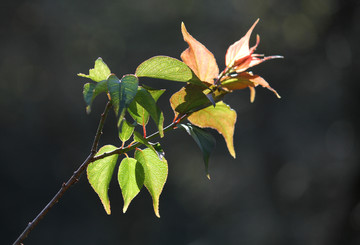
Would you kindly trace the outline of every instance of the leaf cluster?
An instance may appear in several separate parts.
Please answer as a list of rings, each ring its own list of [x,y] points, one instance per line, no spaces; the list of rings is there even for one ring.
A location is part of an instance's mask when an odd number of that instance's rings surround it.
[[[122,192],[124,202],[123,213],[127,210],[131,202],[139,193],[143,186],[147,189],[152,198],[155,215],[159,217],[159,199],[168,175],[168,165],[160,144],[150,142],[153,137],[147,136],[146,126],[151,118],[158,130],[157,136],[164,137],[164,115],[157,103],[158,99],[166,90],[162,89],[155,89],[139,83],[139,79],[147,77],[185,83],[183,87],[170,97],[170,104],[175,116],[170,129],[182,128],[193,138],[203,154],[206,174],[210,180],[208,168],[210,155],[215,146],[215,138],[203,128],[213,128],[224,137],[230,155],[235,158],[233,138],[237,116],[235,111],[223,102],[223,98],[229,93],[240,89],[249,88],[251,93],[250,99],[253,103],[255,96],[255,87],[260,85],[269,89],[279,96],[262,77],[253,74],[248,69],[266,60],[281,57],[277,56],[266,57],[254,53],[261,39],[257,36],[257,44],[250,48],[249,43],[250,36],[258,21],[256,21],[245,36],[228,48],[225,58],[226,68],[220,72],[213,54],[202,44],[189,34],[182,22],[181,29],[185,41],[189,46],[181,55],[182,61],[168,56],[155,56],[145,61],[138,66],[134,74],[128,74],[118,78],[110,69],[101,58],[96,59],[94,66],[87,75],[81,73],[77,75],[93,80],[84,85],[83,94],[86,105],[86,111],[90,114],[92,102],[99,94],[106,93],[117,118],[118,136],[122,146],[105,145],[97,152],[97,156],[121,149],[131,149],[134,144],[138,146],[143,145],[144,149],[136,148],[132,157],[125,153],[118,167],[117,179]],[[110,214],[110,203],[108,195],[109,185],[118,161],[119,154],[111,154],[93,162],[87,167],[87,174],[89,182],[100,198],[106,212]],[[182,123],[186,118],[189,123]],[[125,143],[131,139],[130,144]]]

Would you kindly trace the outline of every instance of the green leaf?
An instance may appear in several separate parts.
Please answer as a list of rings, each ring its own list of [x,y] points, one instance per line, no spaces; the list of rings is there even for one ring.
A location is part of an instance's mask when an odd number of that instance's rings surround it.
[[[136,131],[134,131],[134,141],[139,142],[143,144],[153,151],[154,153],[158,154],[157,152],[150,142],[141,135],[142,134]]]
[[[196,85],[188,84],[170,97],[170,103],[175,115],[179,114],[184,114],[189,113],[200,110],[213,104],[206,95],[212,91],[209,89],[205,89]],[[213,101],[217,102],[222,99],[227,92],[222,90],[215,90],[212,94]]]
[[[142,150],[135,150],[135,159],[143,165],[145,176],[144,185],[148,190],[153,199],[153,203],[154,211],[157,217],[160,217],[159,212],[159,198],[165,184],[167,178],[168,172],[168,167],[167,162],[165,158],[161,159],[149,148]]]
[[[184,63],[174,58],[166,56],[155,56],[145,61],[138,66],[135,73],[139,77],[148,77],[161,79],[182,82],[187,82],[197,84],[200,86],[206,86],[200,81],[189,67]]]
[[[163,130],[163,124],[164,118],[163,114],[159,108],[156,104],[157,99],[159,98],[164,91],[159,90],[153,91],[151,93],[147,90],[141,87],[140,86],[133,102],[130,104],[128,109],[129,113],[138,124],[145,126],[149,121],[149,114],[157,126],[161,137],[164,135]]]
[[[181,124],[180,126],[184,128],[187,132],[195,141],[201,150],[203,155],[203,159],[205,164],[205,169],[208,179],[210,179],[210,176],[208,170],[208,164],[210,155],[215,146],[216,142],[215,138],[209,133],[206,131],[200,128],[190,124]]]
[[[119,131],[119,138],[122,142],[126,142],[132,135],[134,131],[135,125],[134,125],[129,122],[125,120],[124,119],[120,126]]]
[[[109,186],[113,173],[118,158],[118,154],[114,154],[105,158],[95,161],[89,164],[87,168],[87,177],[91,185],[94,190],[98,195],[102,203],[107,214],[111,213],[110,207],[110,203],[108,195],[108,190]],[[96,155],[100,155],[106,152],[112,151],[117,148],[112,145],[105,145],[100,149]]]
[[[110,95],[112,104],[117,115],[120,113],[120,118],[119,122],[121,121],[125,110],[133,100],[137,92],[138,84],[138,80],[136,76],[132,75],[125,75],[121,80],[121,81],[113,74],[109,76],[108,81],[108,88]]]
[[[86,83],[84,86],[83,93],[86,104],[87,105],[86,110],[88,114],[91,112],[91,105],[94,99],[100,94],[104,92],[107,92],[107,79],[96,84],[90,83]]]
[[[87,75],[80,73],[77,75],[83,77],[88,78],[96,82],[100,82],[101,81],[106,80],[111,73],[110,69],[108,67],[102,59],[100,56],[95,62],[95,64],[94,68],[89,70],[89,75]]]
[[[212,128],[216,130],[221,134],[222,134],[226,142],[228,149],[230,153],[234,158],[236,157],[234,148],[233,143],[233,138],[235,126],[236,118],[236,112],[223,102],[221,101],[216,104],[215,108],[214,106],[209,106],[201,110],[195,112],[190,115],[188,119],[191,123],[202,128]]]
[[[122,195],[124,200],[123,214],[126,212],[131,202],[137,195],[140,191],[144,183],[145,175],[143,166],[139,163],[136,159],[127,157],[122,160],[119,167],[118,176],[118,180],[120,187],[122,191]]]

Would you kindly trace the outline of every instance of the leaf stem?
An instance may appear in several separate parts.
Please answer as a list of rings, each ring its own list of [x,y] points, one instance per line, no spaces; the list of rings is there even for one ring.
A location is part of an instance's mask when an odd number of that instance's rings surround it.
[[[96,153],[99,140],[102,133],[103,126],[109,110],[111,108],[111,104],[112,103],[108,102],[103,113],[101,114],[101,118],[98,127],[93,143],[91,150],[91,152],[84,162],[80,166],[73,174],[67,182],[62,184],[61,188],[51,200],[36,217],[33,221],[29,222],[25,229],[13,244],[14,245],[20,245],[28,235],[36,226],[40,221],[50,210],[59,200],[68,189],[79,180],[80,177],[90,163],[94,161],[94,157]]]

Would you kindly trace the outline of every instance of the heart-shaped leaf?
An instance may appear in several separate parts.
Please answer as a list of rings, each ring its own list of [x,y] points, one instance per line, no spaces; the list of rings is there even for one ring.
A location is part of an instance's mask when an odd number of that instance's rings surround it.
[[[236,157],[234,148],[233,143],[233,138],[235,126],[236,118],[236,112],[223,102],[221,101],[217,103],[215,107],[209,106],[201,110],[195,112],[190,115],[188,119],[191,123],[202,128],[212,128],[216,130],[221,134],[222,134],[226,142],[228,149],[230,153],[234,158]]]
[[[94,190],[98,195],[102,203],[107,214],[111,213],[109,197],[108,196],[108,190],[109,186],[113,173],[118,157],[119,155],[115,154],[93,162],[88,165],[87,170],[87,177],[91,185]],[[98,151],[96,155],[100,155],[106,152],[112,151],[117,148],[112,145],[105,145]]]
[[[113,74],[109,76],[108,81],[108,88],[110,95],[112,104],[117,115],[120,114],[120,118],[119,123],[122,119],[124,114],[124,110],[128,107],[135,97],[138,87],[138,80],[136,76],[132,75],[126,75],[122,77],[121,81]]]
[[[95,62],[95,64],[94,68],[89,70],[89,75],[84,74],[80,73],[77,75],[83,77],[88,78],[96,82],[101,82],[99,81],[107,80],[108,77],[111,73],[110,69],[108,67],[102,59],[100,56]]]
[[[190,68],[184,63],[174,58],[166,56],[155,56],[145,61],[138,66],[135,73],[139,77],[149,77],[153,78],[169,80],[173,81],[194,83],[200,85],[203,83],[199,80]]]
[[[122,195],[124,200],[123,214],[127,211],[128,207],[131,202],[137,195],[140,191],[144,183],[145,175],[143,167],[136,159],[125,157],[121,162],[119,167],[118,176],[118,180],[120,187],[122,191]]]
[[[195,141],[201,150],[203,155],[203,159],[205,164],[205,169],[208,179],[210,179],[210,176],[208,170],[208,164],[210,155],[216,144],[216,140],[215,139],[211,134],[204,130],[200,128],[190,124],[181,124],[180,126],[184,128],[187,132]]]
[[[153,203],[154,211],[157,217],[160,217],[159,210],[159,198],[165,184],[167,178],[168,172],[168,167],[167,162],[165,158],[160,159],[156,153],[155,153],[151,149],[147,148],[143,150],[135,150],[135,159],[143,165],[145,176],[144,185],[148,190],[153,199]]]

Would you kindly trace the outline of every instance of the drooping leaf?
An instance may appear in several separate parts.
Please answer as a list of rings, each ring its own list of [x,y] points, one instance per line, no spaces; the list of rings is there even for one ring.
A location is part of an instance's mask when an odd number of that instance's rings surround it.
[[[270,90],[271,91],[279,98],[281,98],[279,94],[272,88],[270,86],[263,78],[257,75],[253,75],[252,73],[248,72],[242,72],[235,77],[225,80],[221,83],[221,86],[229,90],[238,90],[243,89],[249,87],[251,92],[251,102],[253,102],[255,98],[255,90],[254,88],[259,85]]]
[[[121,124],[120,123],[119,134],[119,138],[122,142],[126,142],[132,135],[134,131],[135,125],[132,124],[126,120],[123,120]]]
[[[136,96],[132,103],[128,106],[128,111],[132,118],[140,125],[147,125],[150,116],[146,109],[136,102]],[[165,91],[164,89],[158,90],[142,85],[142,87],[139,87],[138,90],[145,89],[150,93],[152,97],[155,101],[156,103],[159,98]]]
[[[98,195],[102,203],[107,214],[111,213],[109,197],[108,196],[108,190],[109,186],[113,173],[118,158],[118,154],[114,154],[105,158],[95,161],[89,164],[87,168],[87,177],[91,185],[94,190]],[[117,148],[112,145],[105,145],[98,151],[96,155],[100,155],[106,152],[112,151]]]
[[[124,112],[124,110],[128,107],[135,97],[135,96],[137,92],[138,84],[138,80],[136,76],[132,75],[126,75],[122,77],[121,81],[113,74],[109,76],[108,81],[108,88],[110,95],[112,104],[117,115],[120,114],[120,120],[121,122]]]
[[[160,217],[159,210],[159,198],[165,184],[167,178],[168,172],[168,167],[166,159],[164,157],[161,159],[151,149],[147,148],[143,150],[135,150],[135,159],[143,165],[145,176],[144,184],[147,189],[152,197],[153,203],[154,211],[157,217]]]
[[[181,57],[185,64],[189,66],[200,80],[209,84],[213,84],[215,79],[219,73],[219,69],[213,54],[202,44],[199,42],[188,33],[183,22],[181,25],[181,29],[184,40],[189,44],[189,48],[182,52]]]
[[[157,126],[161,137],[164,135],[163,130],[163,125],[164,117],[162,112],[156,103],[157,100],[161,95],[164,91],[158,90],[151,93],[147,90],[141,87],[139,87],[135,98],[128,108],[129,113],[138,124],[143,125],[147,125],[149,118],[149,114]]]
[[[212,128],[216,130],[221,134],[222,134],[226,142],[229,151],[231,155],[235,158],[235,152],[233,144],[233,138],[235,126],[236,118],[236,112],[223,102],[221,101],[216,103],[216,107],[209,106],[201,110],[195,112],[190,115],[188,119],[191,123],[202,128]]]
[[[100,56],[95,62],[95,64],[94,68],[89,70],[89,75],[84,74],[80,73],[77,75],[83,77],[88,78],[96,82],[101,82],[99,81],[107,80],[108,77],[111,73],[110,69],[108,67],[102,59]]]
[[[225,63],[227,67],[233,66],[236,61],[248,56],[251,55],[249,47],[249,40],[252,32],[259,20],[258,18],[248,31],[245,36],[241,38],[241,39],[230,46],[227,51],[225,58]]]
[[[188,84],[170,97],[170,103],[175,115],[188,113],[200,110],[212,104],[212,103],[206,95],[210,93],[211,91],[198,86],[192,84]],[[217,90],[211,94],[212,99],[216,102],[222,99],[227,92],[222,90]]]
[[[148,77],[173,81],[194,83],[199,85],[203,83],[199,80],[190,68],[184,63],[174,58],[166,56],[155,56],[140,64],[137,68],[135,74],[139,77]]]
[[[104,81],[99,82],[96,84],[91,83],[87,83],[84,85],[83,92],[84,98],[86,105],[87,105],[86,110],[88,114],[91,112],[91,105],[94,99],[100,94],[107,91],[107,80],[102,80]]]
[[[126,212],[131,202],[137,195],[140,191],[144,183],[145,175],[143,166],[135,159],[127,157],[121,161],[118,172],[118,182],[122,191],[122,195],[124,200],[123,214]]]
[[[210,155],[215,146],[216,142],[215,138],[209,133],[206,131],[200,128],[190,124],[181,124],[180,126],[184,128],[187,132],[195,141],[201,150],[203,155],[203,159],[205,164],[205,169],[208,179],[210,179],[210,176],[208,170],[208,164]]]

